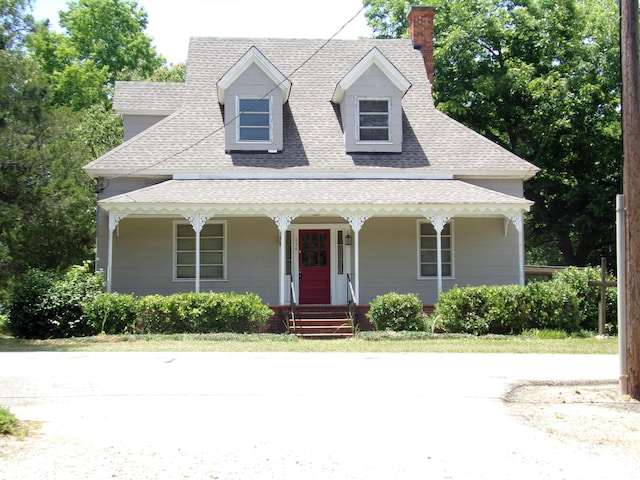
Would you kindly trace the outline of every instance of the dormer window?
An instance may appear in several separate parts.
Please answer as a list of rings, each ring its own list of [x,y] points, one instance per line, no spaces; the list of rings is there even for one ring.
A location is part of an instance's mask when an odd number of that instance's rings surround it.
[[[238,110],[239,114],[238,123],[238,142],[270,142],[272,137],[271,132],[271,103],[269,99],[260,99],[238,98]]]
[[[220,79],[217,84],[218,99],[220,104],[224,106],[225,140],[225,152],[278,152],[283,150],[284,113],[284,105],[288,100],[291,88],[291,83],[257,48],[252,47]]]
[[[390,112],[390,101],[387,99],[364,99],[360,98],[358,101],[358,129],[357,127],[358,136],[357,141],[362,142],[386,142],[390,141],[390,122],[389,118]]]
[[[402,129],[402,99],[411,85],[402,73],[375,47],[352,68],[345,75],[337,84],[331,100],[335,105],[339,105],[344,129],[345,149],[347,153],[402,153],[403,134]]]

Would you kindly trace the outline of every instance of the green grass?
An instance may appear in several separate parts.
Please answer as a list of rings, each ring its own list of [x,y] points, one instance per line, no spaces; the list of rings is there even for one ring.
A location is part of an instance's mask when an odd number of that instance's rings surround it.
[[[395,332],[361,332],[351,339],[335,340],[302,340],[290,335],[189,334],[167,335],[106,335],[78,338],[42,340],[22,340],[4,336],[0,337],[0,352],[38,351],[101,352],[162,352],[166,351],[189,352],[431,352],[454,353],[554,353],[577,354],[617,354],[617,337],[599,338],[589,334],[575,337],[533,331],[519,336],[503,336],[493,335],[481,336]]]

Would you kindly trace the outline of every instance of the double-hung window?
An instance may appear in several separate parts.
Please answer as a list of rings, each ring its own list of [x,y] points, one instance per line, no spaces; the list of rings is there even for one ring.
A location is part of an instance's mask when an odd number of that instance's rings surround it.
[[[225,278],[225,222],[205,223],[200,233],[200,278],[204,280],[221,280]],[[178,280],[195,278],[196,266],[196,233],[189,223],[177,223],[175,230],[175,276]]]
[[[358,119],[357,140],[360,142],[386,142],[390,141],[390,103],[389,99],[364,99],[362,98],[358,100]]]
[[[421,278],[437,277],[437,265],[438,261],[437,242],[437,235],[435,229],[431,223],[425,222],[419,222],[419,270]],[[447,223],[444,227],[441,233],[442,273],[443,277],[451,277],[453,273],[452,238],[452,227],[451,223]]]
[[[238,98],[238,141],[243,142],[270,142],[272,138],[271,127],[271,102],[269,98]]]

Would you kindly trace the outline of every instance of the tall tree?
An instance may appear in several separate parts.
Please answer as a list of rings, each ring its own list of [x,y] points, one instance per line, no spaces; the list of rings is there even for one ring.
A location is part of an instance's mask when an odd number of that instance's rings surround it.
[[[70,106],[76,109],[86,108],[102,100],[108,104],[111,92],[116,80],[128,80],[135,76],[145,78],[151,75],[164,64],[164,60],[157,52],[150,37],[144,32],[148,20],[146,11],[133,0],[76,0],[68,3],[68,10],[60,12],[59,24],[64,29],[64,33],[53,32],[46,21],[40,24],[36,33],[31,38],[31,49],[41,60],[45,73],[50,77],[53,88],[53,99],[57,104]]]
[[[536,177],[525,184],[525,193],[536,203],[527,219],[529,261],[574,265],[597,264],[604,253],[613,265],[615,202],[615,195],[620,189],[621,175],[619,42],[618,9],[616,0],[426,0],[423,4],[435,6],[434,98],[439,109],[543,169]],[[408,3],[402,0],[365,0],[367,18],[377,37],[406,36]]]

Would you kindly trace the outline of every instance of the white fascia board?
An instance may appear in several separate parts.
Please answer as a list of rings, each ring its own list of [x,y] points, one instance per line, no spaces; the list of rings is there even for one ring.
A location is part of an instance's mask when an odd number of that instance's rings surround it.
[[[291,87],[291,81],[286,78],[254,45],[243,56],[217,83],[217,87],[219,103],[224,105],[225,101],[225,92],[252,64],[256,64],[282,91],[283,97],[283,105],[288,99]]]
[[[113,111],[116,113],[122,115],[152,116],[168,116],[176,112],[179,108],[174,109],[156,109],[158,110],[150,109],[119,109]]]
[[[453,174],[449,172],[411,172],[385,171],[366,172],[358,171],[329,171],[307,172],[293,172],[271,171],[269,172],[249,170],[240,172],[233,171],[210,173],[203,173],[189,172],[175,173],[172,178],[175,180],[214,180],[223,179],[227,180],[262,179],[318,180],[327,179],[353,179],[422,180],[454,180]]]
[[[376,65],[402,93],[403,96],[412,85],[404,76],[382,53],[378,48],[374,47],[371,51],[350,70],[340,81],[337,85],[332,98],[332,103],[340,103],[345,93],[372,65]]]

